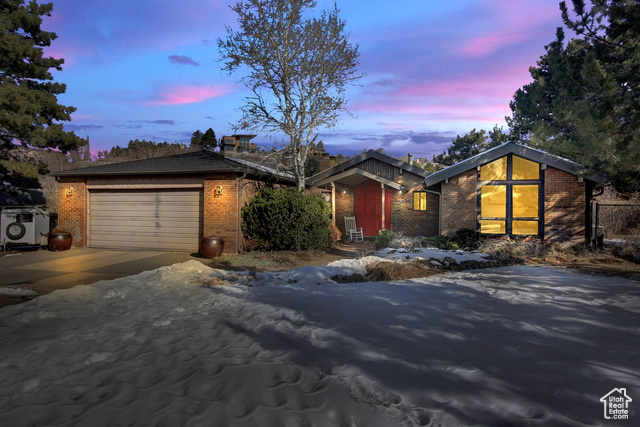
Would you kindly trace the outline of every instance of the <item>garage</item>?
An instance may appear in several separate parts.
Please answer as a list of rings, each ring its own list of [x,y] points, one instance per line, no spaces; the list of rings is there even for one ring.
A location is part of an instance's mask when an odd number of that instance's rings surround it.
[[[195,189],[180,190],[89,190],[88,213],[89,225],[88,242],[90,247],[126,249],[154,249],[188,251],[197,251],[203,225],[202,217],[203,207],[203,199],[202,190]]]
[[[202,150],[167,156],[98,165],[52,173],[59,183],[59,219],[57,231],[70,232],[75,247],[198,252],[200,237],[215,236],[224,240],[224,253],[231,254],[242,250],[241,208],[264,185],[295,186],[295,180],[291,175],[245,159],[227,157],[209,150]]]

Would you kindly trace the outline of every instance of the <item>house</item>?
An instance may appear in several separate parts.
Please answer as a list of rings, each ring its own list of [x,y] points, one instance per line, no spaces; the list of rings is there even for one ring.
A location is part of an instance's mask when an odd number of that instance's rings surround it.
[[[590,216],[590,206],[594,190],[606,184],[606,176],[588,173],[584,167],[572,161],[520,144],[509,142],[493,148],[435,173],[430,173],[410,163],[401,161],[371,150],[346,162],[323,171],[309,178],[310,183],[334,194],[332,206],[335,224],[344,232],[344,216],[355,216],[358,227],[362,227],[365,236],[375,236],[382,228],[410,235],[432,236],[439,234],[452,236],[457,230],[464,228],[475,230],[486,236],[531,236],[549,241],[567,240],[576,243],[590,239],[591,227],[587,227]]]
[[[364,236],[376,236],[381,229],[389,229],[411,235],[421,235],[428,236],[438,234],[439,203],[437,194],[424,189],[424,180],[430,173],[407,162],[398,160],[373,150],[369,151],[314,175],[308,179],[309,184],[332,194],[328,199],[332,201],[332,208],[334,223],[344,235],[344,216],[356,216],[357,227],[362,227]]]
[[[220,153],[250,153],[258,151],[258,147],[257,144],[249,142],[257,135],[233,135],[229,136],[223,136],[221,140],[220,147]]]
[[[265,183],[294,185],[294,179],[289,175],[243,159],[233,159],[207,150],[163,157],[103,165],[53,173],[60,185],[59,229],[71,232],[75,246],[126,249],[154,249],[188,251],[197,251],[200,238],[205,235],[216,235],[225,238],[225,253],[236,253],[241,249],[242,241],[240,209]]]

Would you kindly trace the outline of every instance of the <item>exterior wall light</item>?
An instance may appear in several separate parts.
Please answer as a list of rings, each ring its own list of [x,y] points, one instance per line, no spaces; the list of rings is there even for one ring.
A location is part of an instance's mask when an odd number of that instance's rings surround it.
[[[66,191],[66,195],[67,197],[71,197],[73,194],[73,189],[72,187],[68,187]]]
[[[343,190],[343,194],[346,194],[347,193],[346,190]]]
[[[220,185],[216,187],[214,191],[214,195],[219,196],[223,194],[223,187]]]

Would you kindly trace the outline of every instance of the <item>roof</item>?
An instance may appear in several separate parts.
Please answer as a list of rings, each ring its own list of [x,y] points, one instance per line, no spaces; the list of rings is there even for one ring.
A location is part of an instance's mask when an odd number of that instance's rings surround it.
[[[584,176],[584,178],[596,183],[603,184],[609,181],[607,177],[598,173],[590,173],[584,166],[572,161],[549,153],[545,151],[513,142],[507,142],[464,160],[430,175],[425,178],[425,184],[427,187],[438,183],[474,168],[485,164],[509,154],[513,154],[526,159],[547,165],[571,174]]]
[[[421,168],[378,152],[374,150],[368,150],[368,151],[349,160],[312,176],[308,180],[310,184],[323,180],[335,174],[337,174],[370,158],[376,159],[383,162],[387,163],[422,177],[425,177],[431,173]]]
[[[46,205],[46,199],[43,192],[39,190],[33,189],[22,190],[18,189],[8,190],[4,188],[0,195],[0,206],[3,207],[36,206],[42,206]]]
[[[57,177],[72,176],[98,176],[131,175],[184,174],[227,172],[246,173],[257,176],[269,176],[288,181],[294,181],[293,175],[272,169],[244,159],[236,159],[206,150],[162,157],[107,164],[58,172],[51,174]]]

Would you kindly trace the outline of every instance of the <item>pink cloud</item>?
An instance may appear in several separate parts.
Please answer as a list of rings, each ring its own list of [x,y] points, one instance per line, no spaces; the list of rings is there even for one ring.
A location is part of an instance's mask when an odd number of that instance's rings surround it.
[[[224,95],[230,92],[230,88],[222,85],[206,87],[181,85],[175,85],[166,87],[153,99],[141,103],[142,105],[151,106],[178,105],[197,103],[201,102]]]
[[[505,67],[498,67],[494,70],[490,69],[482,73],[476,73],[466,77],[445,80],[427,84],[405,86],[396,89],[393,95],[404,97],[438,97],[452,99],[505,99],[507,104],[517,89],[530,82],[531,78],[528,69],[528,65],[522,65],[512,65]]]
[[[523,6],[521,2],[507,1],[502,0],[491,6],[497,12],[494,17],[495,23],[490,27],[495,29],[486,33],[471,38],[458,49],[459,54],[469,57],[479,57],[489,55],[504,46],[516,44],[527,40],[536,38],[540,36],[540,25],[559,18],[559,12],[557,8],[548,8],[540,7],[536,4],[526,5],[527,11],[523,12]]]

